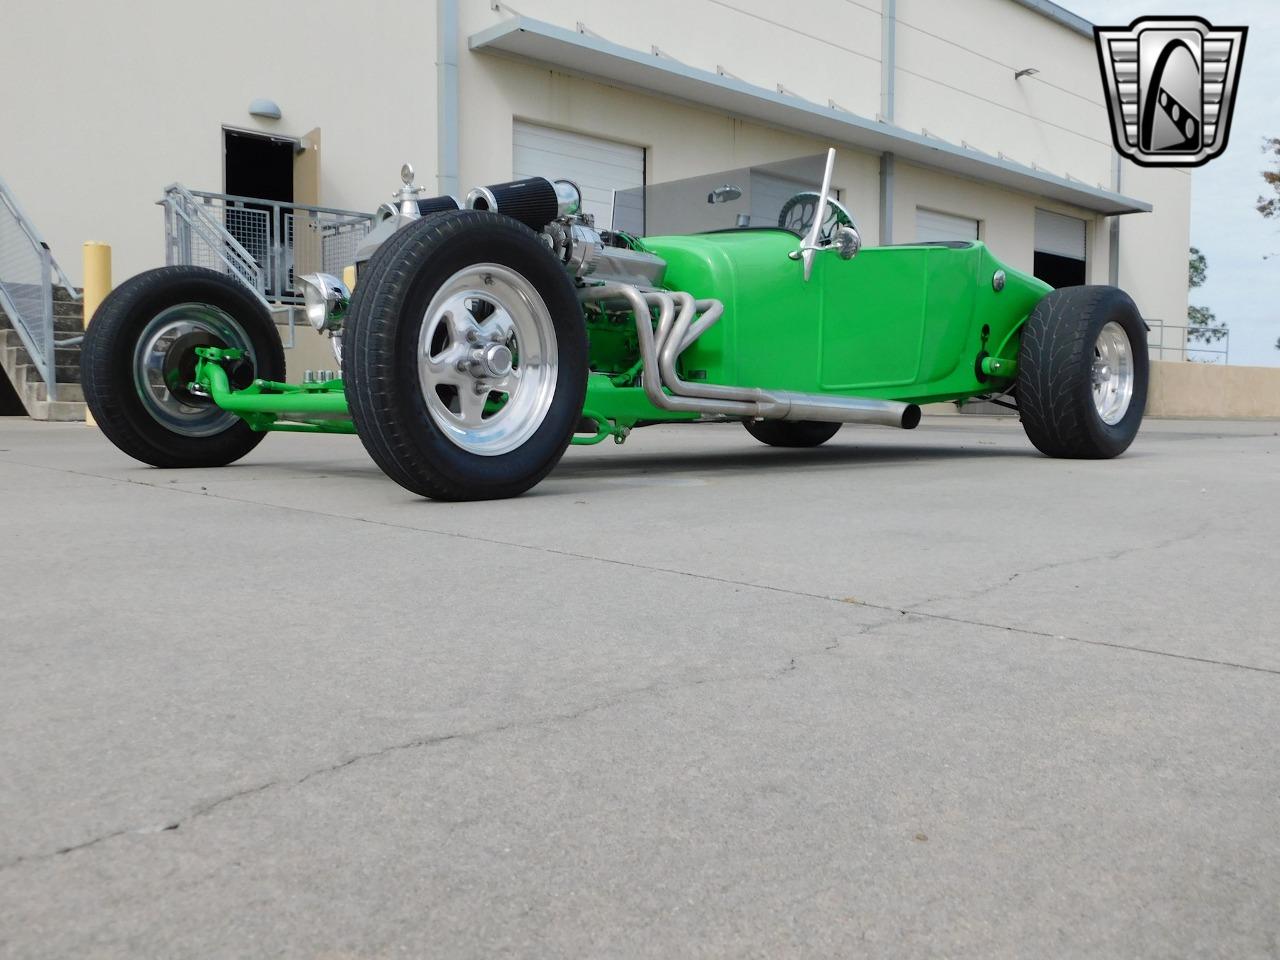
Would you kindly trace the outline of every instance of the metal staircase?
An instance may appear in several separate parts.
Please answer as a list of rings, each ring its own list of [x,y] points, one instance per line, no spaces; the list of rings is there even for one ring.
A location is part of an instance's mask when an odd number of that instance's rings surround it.
[[[165,189],[161,204],[165,211],[166,263],[198,265],[230,275],[250,288],[286,328],[285,345],[294,345],[294,312],[303,300],[293,281],[295,274],[322,271],[339,273],[354,260],[355,249],[374,225],[375,217],[366,213],[190,190],[176,182]],[[84,323],[82,299],[7,186],[0,180],[0,364],[30,417],[41,420],[84,420],[85,410],[79,372],[79,355]]]
[[[0,364],[30,417],[40,420],[84,420],[85,408],[79,381],[79,346],[83,331],[83,307],[79,291],[75,289],[5,183],[0,179]]]

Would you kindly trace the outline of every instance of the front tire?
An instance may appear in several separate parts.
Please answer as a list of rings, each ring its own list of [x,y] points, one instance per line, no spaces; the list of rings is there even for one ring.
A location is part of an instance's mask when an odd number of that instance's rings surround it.
[[[370,455],[391,479],[420,496],[452,501],[514,497],[535,485],[556,465],[567,447],[581,417],[588,372],[586,332],[580,302],[563,266],[528,228],[505,216],[474,210],[441,214],[409,226],[376,252],[359,283],[348,315],[344,339],[344,380],[356,430]]]
[[[757,440],[769,446],[788,448],[813,448],[821,445],[835,436],[843,424],[816,421],[748,420],[743,423],[748,433]]]
[[[227,370],[233,387],[244,388],[256,378],[283,380],[285,369],[283,347],[268,310],[247,288],[233,278],[201,267],[177,266],[149,270],[126,281],[108,295],[90,321],[81,347],[81,376],[86,403],[100,429],[121,451],[144,463],[163,468],[221,467],[244,457],[265,435],[251,429],[244,420],[186,389],[194,375],[197,345],[244,349],[245,357]]]
[[[1017,401],[1025,432],[1034,445],[1046,455],[1059,458],[1102,459],[1115,457],[1128,448],[1139,430],[1146,402],[1149,373],[1146,327],[1132,299],[1121,290],[1106,285],[1061,288],[1048,293],[1033,310],[1022,331],[1017,374]]]

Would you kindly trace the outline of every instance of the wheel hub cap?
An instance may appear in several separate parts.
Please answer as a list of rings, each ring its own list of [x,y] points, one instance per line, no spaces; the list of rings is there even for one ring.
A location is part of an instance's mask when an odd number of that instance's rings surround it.
[[[512,451],[527,441],[540,426],[553,400],[558,370],[557,347],[551,314],[534,286],[520,274],[496,264],[478,264],[459,271],[443,283],[426,309],[419,339],[418,366],[421,391],[432,420],[451,441],[471,453],[493,457]]]
[[[1136,377],[1133,351],[1128,335],[1120,324],[1113,321],[1107,323],[1100,332],[1094,346],[1094,358],[1091,371],[1092,393],[1095,408],[1103,422],[1114,426],[1124,418],[1131,404]]]
[[[485,348],[479,352],[479,367],[481,371],[478,379],[501,379],[507,377],[513,370],[513,358],[511,350],[505,344],[497,343]]]
[[[174,433],[192,437],[206,437],[222,432],[239,419],[235,414],[222,410],[205,397],[192,392],[189,386],[195,370],[195,347],[204,345],[243,350],[250,370],[256,369],[256,359],[249,338],[240,324],[224,311],[209,304],[183,303],[167,308],[148,322],[137,342],[133,360],[134,382],[144,408],[151,417]]]

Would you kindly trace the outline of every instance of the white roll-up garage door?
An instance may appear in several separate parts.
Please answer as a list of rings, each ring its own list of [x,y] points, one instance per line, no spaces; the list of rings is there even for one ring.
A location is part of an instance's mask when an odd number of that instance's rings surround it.
[[[977,220],[919,207],[916,211],[916,242],[959,241],[974,241],[978,239],[979,224]]]
[[[788,178],[753,171],[750,176],[750,225],[775,227],[779,225],[779,218],[782,208],[791,197],[798,193],[810,191],[816,194],[820,187]],[[838,191],[833,194],[838,197]]]
[[[1086,222],[1081,219],[1037,209],[1035,213],[1035,234],[1034,249],[1038,252],[1051,254],[1083,261],[1086,257]]]
[[[514,124],[513,174],[516,179],[535,176],[573,180],[582,191],[584,212],[594,215],[598,229],[612,229],[614,191],[633,190],[645,184],[645,148],[516,120]],[[635,230],[635,216],[628,215],[628,226]]]

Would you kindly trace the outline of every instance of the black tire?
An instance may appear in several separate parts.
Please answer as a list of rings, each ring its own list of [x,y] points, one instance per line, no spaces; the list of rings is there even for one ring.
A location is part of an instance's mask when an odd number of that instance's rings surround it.
[[[361,275],[344,329],[344,382],[357,432],[372,458],[390,478],[412,492],[431,499],[455,501],[507,498],[525,492],[546,476],[563,455],[581,418],[588,372],[587,342],[582,311],[572,282],[563,266],[529,229],[510,218],[490,212],[458,211],[427,218],[402,230],[378,250]],[[433,418],[418,376],[419,340],[430,303],[448,280],[476,264],[493,264],[510,271],[532,286],[544,304],[555,334],[557,367],[550,403],[533,432],[514,449],[492,455],[475,453],[451,439]]]
[[[135,376],[135,363],[150,324],[171,308],[213,308],[238,326],[253,353],[230,371],[233,386],[246,386],[256,377],[281,381],[285,373],[283,346],[268,310],[245,286],[228,276],[204,268],[179,266],[150,270],[125,281],[105,298],[88,325],[81,351],[81,376],[86,403],[99,428],[121,451],[144,463],[163,468],[222,467],[247,455],[265,436],[233,414],[221,415],[209,399],[193,396],[183,390],[196,361],[194,349],[196,345],[235,346],[219,335],[202,333],[179,339],[165,359],[166,369],[174,372],[170,382],[194,417],[208,422],[199,428],[165,423],[145,400]],[[184,428],[204,435],[187,435]]]
[[[1051,457],[1083,459],[1114,458],[1130,446],[1141,424],[1147,396],[1149,365],[1145,325],[1133,300],[1124,291],[1108,286],[1067,287],[1050,292],[1035,307],[1022,331],[1016,387],[1017,402],[1026,434],[1038,450]],[[1103,328],[1114,321],[1128,337],[1133,376],[1132,393],[1126,413],[1115,423],[1106,422],[1094,402],[1092,379],[1096,345]]]
[[[789,448],[810,448],[819,446],[831,439],[843,424],[817,421],[747,420],[744,425],[748,433],[757,440],[769,446]]]

